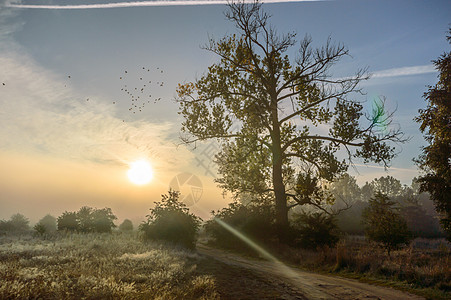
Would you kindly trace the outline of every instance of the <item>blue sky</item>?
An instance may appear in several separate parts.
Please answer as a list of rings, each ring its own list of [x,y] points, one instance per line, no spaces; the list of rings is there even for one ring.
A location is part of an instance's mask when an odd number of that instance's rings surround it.
[[[179,171],[197,173],[204,184],[204,194],[200,203],[201,210],[217,209],[228,201],[212,183],[213,177],[198,164],[203,148],[193,150],[177,145],[181,120],[174,100],[176,84],[194,80],[217,58],[200,48],[210,35],[218,38],[234,32],[234,27],[224,18],[225,5],[204,5],[205,1],[197,1],[195,5],[151,6],[111,8],[58,9],[53,6],[119,3],[123,1],[1,1],[0,8],[0,79],[4,86],[0,85],[0,166],[2,170],[0,192],[0,218],[5,218],[18,210],[26,214],[44,215],[48,210],[57,215],[63,210],[78,209],[80,205],[107,206],[122,210],[125,217],[144,215],[150,204],[167,190],[168,183]],[[357,0],[353,1],[307,1],[265,4],[264,9],[272,15],[271,21],[280,33],[295,31],[300,41],[306,33],[312,36],[315,45],[321,46],[330,35],[333,41],[344,43],[352,56],[340,61],[333,70],[336,77],[352,75],[358,68],[367,67],[374,77],[362,85],[368,94],[359,100],[371,100],[382,95],[386,97],[389,109],[397,109],[394,120],[411,139],[409,143],[399,146],[400,154],[393,162],[388,174],[378,166],[358,166],[353,172],[361,183],[383,175],[393,175],[408,184],[417,171],[412,159],[420,153],[420,147],[425,144],[416,124],[411,120],[425,104],[422,97],[427,85],[434,85],[438,78],[430,62],[449,48],[444,36],[450,23],[451,1],[381,1]],[[146,188],[120,183],[129,162],[143,156],[148,157],[155,169],[155,182]],[[152,98],[162,98],[158,103],[149,102],[140,110],[130,111],[130,97],[121,90],[124,86],[141,88],[150,81],[145,88]],[[55,180],[63,167],[67,181]],[[51,5],[47,8],[27,8],[22,5]],[[109,184],[110,191],[103,193],[101,186]],[[35,175],[47,167],[44,176]]]

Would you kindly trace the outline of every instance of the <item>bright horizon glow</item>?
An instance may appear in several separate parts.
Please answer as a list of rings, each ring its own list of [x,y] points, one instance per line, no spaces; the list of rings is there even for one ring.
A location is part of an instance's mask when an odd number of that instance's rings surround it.
[[[137,185],[142,185],[147,184],[152,180],[153,176],[153,171],[151,166],[149,162],[143,159],[142,160],[138,160],[131,163],[130,164],[130,168],[127,172],[128,177],[131,182]]]

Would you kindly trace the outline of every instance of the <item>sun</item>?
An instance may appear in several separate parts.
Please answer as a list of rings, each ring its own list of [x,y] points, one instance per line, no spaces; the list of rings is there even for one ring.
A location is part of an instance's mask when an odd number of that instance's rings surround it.
[[[153,171],[151,166],[149,162],[145,160],[138,160],[131,163],[130,164],[130,168],[127,172],[127,176],[131,182],[137,185],[143,185],[148,183],[152,180],[153,176]]]

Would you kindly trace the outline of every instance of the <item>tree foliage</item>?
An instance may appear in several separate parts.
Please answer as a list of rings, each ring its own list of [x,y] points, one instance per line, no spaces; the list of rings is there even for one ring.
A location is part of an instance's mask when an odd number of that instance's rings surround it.
[[[420,178],[421,190],[429,192],[435,204],[437,210],[441,215],[441,223],[451,241],[451,51],[441,55],[437,60],[433,61],[436,68],[439,72],[439,80],[435,86],[430,86],[427,92],[423,96],[427,102],[427,108],[419,110],[419,116],[414,119],[420,124],[420,129],[429,145],[422,148],[422,153],[416,162],[426,174]],[[451,43],[451,27],[447,39]]]
[[[29,225],[29,220],[23,215],[19,213],[12,215],[9,220],[6,221],[2,220],[0,222],[0,233],[12,233],[16,234],[28,232],[30,228]]]
[[[133,224],[131,220],[127,219],[125,219],[119,226],[119,230],[124,231],[133,231]]]
[[[112,212],[111,208],[106,208],[100,209],[84,206],[77,212],[64,212],[57,220],[58,230],[74,231],[78,231],[84,233],[92,232],[107,233],[111,232],[113,228],[117,226],[113,223],[117,218]]]
[[[42,218],[33,228],[38,235],[41,235],[48,234],[56,232],[57,228],[57,219],[49,214],[48,214]]]
[[[264,12],[259,1],[249,4],[239,1],[229,4],[226,16],[236,26],[238,33],[216,40],[211,38],[204,48],[220,57],[219,61],[211,65],[206,73],[194,82],[181,85],[177,89],[180,112],[183,116],[182,131],[187,134],[182,138],[187,144],[214,138],[223,140],[222,149],[216,158],[221,176],[217,181],[221,187],[232,192],[237,198],[244,193],[251,193],[258,199],[273,199],[280,237],[288,225],[288,211],[292,206],[310,204],[318,207],[317,197],[324,180],[331,180],[346,170],[349,162],[356,158],[388,165],[389,161],[394,155],[394,149],[388,142],[402,140],[402,133],[397,129],[386,130],[393,115],[386,112],[382,101],[376,103],[372,113],[363,113],[363,104],[349,98],[353,94],[362,92],[358,86],[359,82],[368,78],[365,70],[359,70],[353,77],[333,78],[330,68],[349,52],[342,44],[333,44],[329,38],[324,46],[316,49],[312,48],[312,39],[307,36],[301,41],[296,57],[290,57],[287,51],[297,44],[295,33],[279,34],[269,23],[269,15]],[[348,152],[347,159],[339,159],[336,154],[341,148]],[[305,187],[299,187],[298,181],[311,184]],[[325,124],[329,126],[328,132],[321,128]]]
[[[150,209],[150,214],[146,216],[147,220],[140,225],[139,228],[143,233],[144,240],[159,240],[181,245],[190,248],[194,248],[197,238],[197,234],[200,224],[200,218],[189,212],[189,210],[184,203],[179,201],[179,197],[180,193],[176,191],[170,190],[167,195],[162,195],[162,200],[158,202],[155,202],[155,207]]]
[[[363,215],[365,234],[371,240],[381,244],[387,251],[388,255],[390,255],[391,250],[397,249],[402,245],[407,243],[411,240],[412,235],[407,226],[407,224],[395,207],[395,202],[390,201],[387,195],[377,192],[373,198],[369,202],[369,206],[364,210]]]

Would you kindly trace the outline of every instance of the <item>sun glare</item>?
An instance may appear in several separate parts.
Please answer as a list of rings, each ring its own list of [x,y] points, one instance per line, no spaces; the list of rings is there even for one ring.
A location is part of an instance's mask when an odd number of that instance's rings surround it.
[[[143,185],[148,183],[152,180],[153,176],[153,171],[151,166],[150,163],[145,160],[140,160],[133,162],[130,164],[130,168],[127,173],[129,180],[133,183],[137,185]]]

